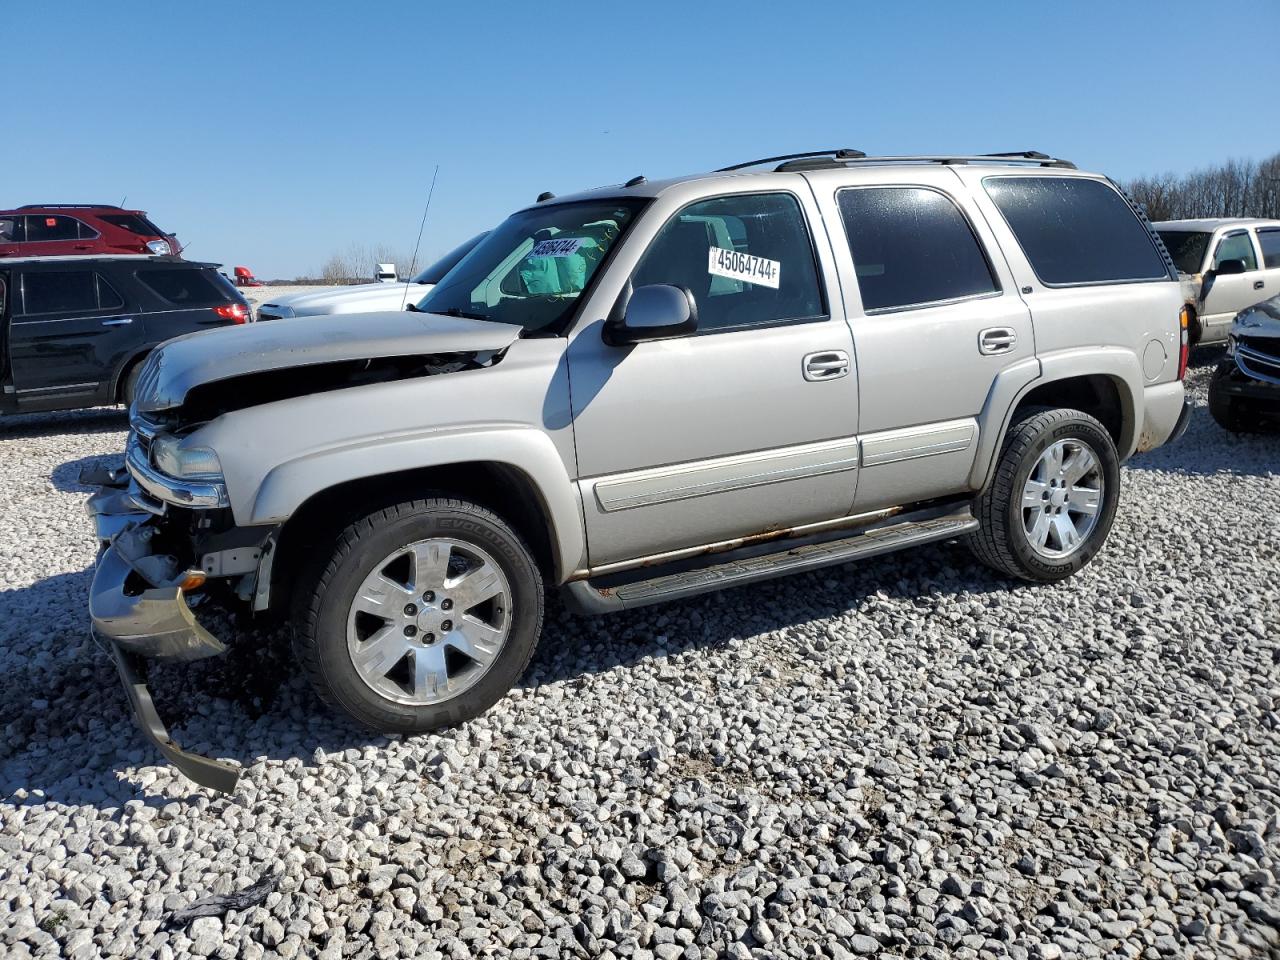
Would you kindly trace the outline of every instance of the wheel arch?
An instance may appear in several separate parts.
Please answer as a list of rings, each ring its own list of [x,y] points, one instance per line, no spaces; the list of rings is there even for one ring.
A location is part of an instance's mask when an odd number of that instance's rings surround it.
[[[124,403],[125,399],[122,394],[125,385],[130,374],[145,361],[154,348],[152,344],[137,350],[131,354],[118,367],[112,382],[110,395],[117,403]]]
[[[997,414],[990,400],[981,422],[979,449],[970,478],[972,489],[984,489],[990,481],[1009,428],[1026,409],[1034,407],[1064,407],[1078,409],[1098,419],[1112,437],[1121,461],[1128,459],[1137,449],[1139,430],[1143,418],[1142,401],[1143,391],[1141,371],[1132,352],[1115,347],[1071,352],[1039,359],[1040,376],[1028,379],[1012,391],[1005,387],[1005,395],[1012,393],[1012,402],[1005,403]]]
[[[470,500],[493,511],[509,523],[528,545],[543,576],[556,583],[566,578],[561,571],[575,567],[579,557],[566,557],[553,509],[535,479],[517,465],[498,461],[463,461],[448,464],[413,468],[346,479],[314,491],[291,514],[278,529],[271,572],[271,606],[276,609],[292,595],[295,576],[311,549],[318,547],[352,521],[382,507],[435,493]]]

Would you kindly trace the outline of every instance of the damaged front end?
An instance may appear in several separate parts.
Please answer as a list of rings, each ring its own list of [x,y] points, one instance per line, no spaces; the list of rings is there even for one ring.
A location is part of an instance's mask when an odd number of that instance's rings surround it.
[[[83,470],[80,482],[101,488],[87,501],[86,510],[93,521],[100,549],[90,595],[90,616],[94,634],[109,645],[139,728],[167,759],[194,782],[228,794],[234,790],[241,771],[237,765],[184,751],[169,734],[156,709],[147,685],[148,661],[185,662],[223,654],[228,647],[198,622],[192,609],[192,591],[203,589],[209,576],[204,567],[238,554],[255,563],[262,550],[246,544],[230,550],[206,552],[203,548],[233,535],[244,541],[244,531],[218,531],[208,512],[177,509],[151,496],[128,471]],[[269,540],[271,531],[265,528],[250,535]]]

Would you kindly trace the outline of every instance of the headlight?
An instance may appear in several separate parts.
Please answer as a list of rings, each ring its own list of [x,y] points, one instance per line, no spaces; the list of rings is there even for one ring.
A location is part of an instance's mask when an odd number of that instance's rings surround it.
[[[154,240],[147,243],[146,247],[152,254],[159,255],[170,255],[172,252],[171,246],[167,240]]]
[[[1229,334],[1227,339],[1226,356],[1229,357],[1234,357],[1236,350],[1236,338],[1233,334]]]
[[[172,436],[157,435],[151,446],[153,462],[158,469],[167,475],[179,479],[222,480],[222,473],[217,454],[211,449],[206,447],[183,447],[180,439]]]

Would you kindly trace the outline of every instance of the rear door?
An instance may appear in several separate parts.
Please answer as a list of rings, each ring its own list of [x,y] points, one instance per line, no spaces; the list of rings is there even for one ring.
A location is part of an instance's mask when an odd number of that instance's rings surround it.
[[[36,410],[110,402],[115,373],[138,346],[140,330],[136,313],[129,312],[122,293],[97,269],[86,263],[30,265],[14,271],[15,285],[9,341],[13,385],[20,408]]]
[[[1280,293],[1280,226],[1274,227],[1261,227],[1257,229],[1257,238],[1262,260],[1262,279],[1264,283],[1261,299],[1267,299]]]
[[[1007,371],[1025,368],[1023,378],[1033,377],[1035,348],[1030,313],[982,218],[962,184],[945,168],[905,171],[900,168],[860,169],[856,186],[843,171],[809,173],[829,227],[840,266],[859,372],[861,464],[854,513],[966,492],[979,440],[979,420],[997,379]]]

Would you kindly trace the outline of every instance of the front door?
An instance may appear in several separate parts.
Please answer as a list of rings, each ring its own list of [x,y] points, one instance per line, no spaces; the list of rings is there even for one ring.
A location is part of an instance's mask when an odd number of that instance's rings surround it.
[[[112,401],[110,392],[114,375],[143,335],[136,314],[126,312],[123,297],[92,269],[44,266],[13,273],[16,280],[9,341],[13,383],[19,407],[34,410]]]
[[[1245,273],[1214,276],[1205,296],[1202,321],[1205,331],[1205,339],[1213,341],[1225,338],[1225,329],[1240,311],[1268,297],[1264,274],[1260,268],[1250,231],[1242,229],[1225,234],[1218,243],[1211,266],[1215,271],[1224,260],[1237,260],[1244,263]]]
[[[729,195],[680,204],[678,198],[663,198],[671,212],[655,209],[627,243],[634,268],[619,264],[634,287],[667,283],[688,289],[697,308],[697,331],[682,338],[617,347],[602,342],[600,322],[576,331],[568,355],[574,433],[592,568],[845,516],[853,502],[857,462],[857,385],[850,331],[843,320],[827,240],[809,227],[816,219],[809,193],[778,190],[779,178],[772,174],[765,180],[773,190]]]

